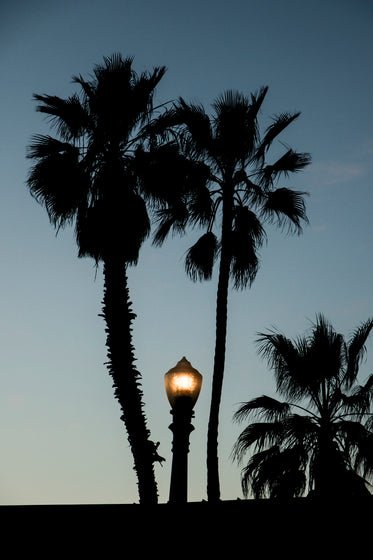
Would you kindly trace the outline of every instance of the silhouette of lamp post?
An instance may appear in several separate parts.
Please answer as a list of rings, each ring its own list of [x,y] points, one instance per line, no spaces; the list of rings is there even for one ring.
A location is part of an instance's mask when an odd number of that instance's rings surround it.
[[[190,362],[184,356],[178,363],[165,374],[165,387],[167,396],[172,408],[171,413],[173,417],[173,421],[169,428],[173,432],[172,453],[172,462],[169,503],[183,503],[187,502],[187,466],[189,447],[189,435],[194,429],[190,421],[194,416],[193,408],[199,395],[202,383],[202,376],[196,369],[192,367]]]

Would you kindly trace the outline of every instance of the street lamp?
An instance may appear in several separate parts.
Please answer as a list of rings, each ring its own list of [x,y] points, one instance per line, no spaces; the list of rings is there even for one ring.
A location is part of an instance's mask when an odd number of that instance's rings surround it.
[[[191,420],[194,416],[193,408],[199,395],[202,383],[202,376],[191,364],[184,356],[178,363],[165,374],[165,387],[167,396],[172,408],[171,413],[173,417],[173,421],[169,428],[173,434],[172,454],[173,452],[169,500],[170,503],[183,503],[187,502],[187,457],[189,450],[189,436],[194,428],[191,423]]]

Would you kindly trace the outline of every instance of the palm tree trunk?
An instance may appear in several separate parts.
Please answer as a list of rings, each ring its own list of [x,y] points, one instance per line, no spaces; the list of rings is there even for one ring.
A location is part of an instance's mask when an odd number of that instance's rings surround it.
[[[343,489],[343,484],[339,485],[338,482],[340,480],[341,472],[341,465],[338,460],[338,454],[335,450],[335,444],[333,440],[333,437],[328,426],[328,421],[325,425],[321,425],[320,429],[318,455],[317,465],[315,475],[315,495],[321,498],[325,498],[332,497]]]
[[[154,462],[163,460],[157,453],[157,446],[149,438],[150,433],[147,428],[142,399],[142,392],[140,386],[140,380],[141,376],[134,366],[135,361],[132,340],[132,322],[136,315],[132,312],[127,283],[127,275],[126,264],[114,257],[104,261],[104,283],[103,316],[105,320],[107,337],[106,341],[108,361],[107,365],[109,372],[113,379],[114,394],[119,402],[122,413],[121,418],[125,425],[131,450],[134,458],[134,467],[137,477],[140,503],[157,503],[158,499],[157,487],[154,472]]]
[[[215,502],[220,500],[219,464],[218,453],[218,438],[219,416],[224,374],[226,346],[227,320],[228,294],[230,270],[231,259],[230,238],[229,240],[232,223],[232,204],[231,197],[226,197],[223,202],[223,218],[221,244],[221,254],[219,272],[216,309],[216,333],[212,390],[208,428],[207,445],[207,496],[209,501]]]

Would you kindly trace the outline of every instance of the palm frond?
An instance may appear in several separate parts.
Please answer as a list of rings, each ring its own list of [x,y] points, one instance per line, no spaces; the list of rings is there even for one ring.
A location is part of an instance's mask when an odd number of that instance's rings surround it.
[[[152,72],[143,72],[137,80],[133,88],[132,92],[133,106],[137,108],[138,116],[138,123],[143,124],[149,122],[149,118],[153,108],[153,100],[156,88],[166,71],[166,66],[155,67]]]
[[[183,119],[181,113],[180,114],[174,106],[173,107],[167,108],[159,115],[150,119],[144,126],[141,131],[141,135],[146,138],[150,138],[150,142],[156,144],[160,138],[163,141],[168,141],[170,138],[175,139],[181,138],[177,129],[183,123]]]
[[[96,64],[94,67],[94,74],[97,80],[105,79],[110,74],[117,72],[127,72],[128,78],[125,78],[127,82],[133,74],[133,70],[132,66],[134,59],[134,57],[130,55],[123,58],[122,54],[120,52],[116,52],[109,56],[103,56],[103,63]]]
[[[136,148],[134,155],[129,163],[130,167],[140,180],[142,194],[156,206],[177,204],[177,201],[189,197],[191,201],[199,196],[202,203],[203,195],[209,196],[207,185],[209,180],[209,170],[203,162],[197,162],[184,156],[175,142],[170,142],[160,145],[154,146],[146,152],[142,146]],[[204,205],[201,209],[199,217],[201,221],[207,209]],[[190,221],[198,221],[196,213],[197,207]]]
[[[284,439],[283,443],[284,447],[293,447],[299,445],[301,445],[305,453],[307,453],[314,448],[317,442],[318,434],[318,423],[316,418],[310,414],[311,415],[292,414],[288,414],[284,421]]]
[[[254,159],[264,164],[265,155],[268,150],[272,144],[279,134],[284,130],[295,120],[299,117],[301,113],[299,112],[293,113],[285,112],[275,116],[272,123],[266,130],[263,138],[255,153]]]
[[[282,419],[291,412],[289,403],[279,401],[271,397],[264,395],[242,404],[233,416],[233,422],[241,422],[247,419],[252,415],[260,417],[270,422]]]
[[[259,260],[257,255],[257,251],[260,247],[265,239],[266,235],[261,223],[256,214],[241,204],[234,208],[233,227],[230,236],[231,270],[231,275],[233,279],[235,289],[242,289],[253,282],[257,273],[259,265]]]
[[[56,155],[63,153],[71,153],[75,152],[78,158],[79,154],[79,149],[72,144],[68,142],[62,141],[51,136],[47,135],[35,134],[37,135],[33,135],[31,144],[27,148],[27,157],[30,159],[39,159]]]
[[[187,208],[183,201],[179,200],[165,208],[160,209],[156,211],[156,221],[158,225],[153,236],[153,244],[156,246],[161,246],[164,242],[171,231],[179,234],[184,233],[188,220],[188,213]]]
[[[85,80],[82,75],[76,75],[72,77],[72,82],[80,85],[83,91],[83,94],[85,98],[85,100],[89,100],[94,94],[94,84],[91,82]]]
[[[188,206],[190,217],[190,221],[192,225],[207,226],[208,228],[214,219],[216,211],[219,201],[214,202],[211,196],[210,190],[206,181],[203,178],[202,181],[194,183],[195,188],[190,194],[188,200]]]
[[[61,136],[64,139],[69,141],[81,137],[86,131],[90,124],[89,116],[79,98],[76,94],[65,99],[55,96],[34,94],[32,98],[42,103],[36,107],[37,111],[48,115],[52,125]]]
[[[348,342],[347,347],[347,367],[345,377],[345,381],[348,386],[354,383],[358,373],[360,364],[366,353],[366,343],[373,327],[373,319],[369,319],[361,324],[355,331]]]
[[[248,177],[246,172],[242,169],[236,172],[234,179],[236,186],[243,183],[245,187],[245,193],[243,199],[245,205],[248,201],[254,208],[259,207],[264,204],[266,200],[267,194],[263,188],[259,185],[255,183]]]
[[[214,152],[218,160],[226,164],[235,166],[239,161],[242,165],[246,165],[255,151],[259,135],[258,129],[257,116],[260,107],[266,93],[266,88],[262,88],[257,96],[253,95],[251,100],[238,91],[229,90],[217,97],[212,105],[215,111],[215,115],[213,119],[214,127]]]
[[[275,163],[271,164],[265,165],[258,174],[260,178],[260,183],[266,188],[268,188],[276,182],[282,175],[288,177],[290,173],[295,173],[305,168],[311,161],[310,155],[306,153],[298,153],[291,149],[289,149],[285,154],[278,159]]]
[[[364,385],[360,385],[354,384],[351,389],[351,394],[345,394],[341,393],[340,397],[340,401],[343,406],[343,410],[344,414],[352,414],[359,415],[362,419],[365,414],[370,412],[373,399],[373,374],[371,374]]]
[[[269,87],[267,86],[261,86],[258,91],[253,94],[251,94],[250,109],[250,118],[252,121],[256,120],[262,105],[266,96],[268,92]]]
[[[356,451],[354,467],[357,471],[362,473],[369,481],[373,481],[373,435],[372,431],[367,429],[361,433],[357,439],[357,451]]]
[[[296,231],[299,235],[302,231],[302,221],[308,225],[308,217],[307,219],[304,197],[307,193],[293,190],[286,188],[279,188],[268,193],[266,202],[262,207],[261,215],[272,223],[276,222],[279,227],[283,228],[287,227],[289,233]]]
[[[241,470],[241,483],[243,494],[247,498],[251,489],[255,498],[258,499],[267,497],[268,488],[267,465],[270,465],[269,470],[273,477],[273,471],[271,467],[272,459],[277,456],[280,452],[279,446],[273,446],[273,447],[257,453],[250,458],[246,466]]]
[[[273,369],[281,375],[286,374],[291,370],[297,367],[299,362],[299,356],[296,348],[292,341],[280,333],[274,331],[270,331],[267,333],[259,333],[256,342],[258,346],[258,354],[267,361],[269,369]]]
[[[233,280],[233,286],[236,290],[245,288],[253,284],[259,268],[259,261],[255,244],[254,244],[253,240],[241,234],[242,232],[233,230],[230,234],[231,258],[231,262],[230,275]]]
[[[234,149],[230,143],[233,142],[235,146],[244,140],[248,132],[247,119],[250,106],[250,102],[248,98],[238,91],[228,90],[216,98],[212,104],[215,114],[213,119],[215,139],[220,141],[220,144],[230,151]],[[250,128],[249,133],[253,135],[253,130]]]
[[[369,396],[370,404],[371,405],[372,405],[373,397],[373,374],[371,374],[366,381],[364,385],[361,386],[361,392],[368,396]]]
[[[236,107],[243,107],[241,106],[249,107],[250,103],[249,98],[240,92],[232,89],[229,89],[224,92],[216,97],[212,103],[212,107],[216,114],[216,121],[219,125],[219,120],[221,116],[225,118],[227,113],[233,112]]]
[[[249,162],[256,151],[258,142],[260,137],[258,123],[258,115],[268,91],[268,86],[262,86],[257,92],[251,95],[250,105],[245,118],[246,131],[245,152],[241,155],[241,160],[245,165]]]
[[[336,423],[335,424],[335,434],[340,437],[343,436],[344,446],[345,449],[349,449],[350,455],[352,448],[358,449],[360,443],[364,441],[366,438],[370,438],[371,443],[373,440],[373,435],[359,420],[343,419]]]
[[[36,135],[28,150],[28,157],[37,161],[30,169],[27,182],[31,195],[41,204],[45,207],[50,220],[54,227],[58,228],[72,221],[80,205],[89,191],[89,178],[85,170],[84,164],[81,160],[79,149],[69,143],[61,142],[49,136]]]
[[[241,236],[251,240],[256,248],[260,248],[266,239],[266,233],[261,222],[256,214],[246,206],[241,204],[235,206],[234,210],[233,225],[233,230],[239,233]]]
[[[208,153],[211,147],[212,135],[212,129],[210,119],[202,105],[191,103],[188,104],[183,98],[179,98],[178,102],[175,104],[173,112],[174,125],[179,125],[187,134],[187,141],[190,152],[195,155],[199,155]]]
[[[317,382],[333,379],[338,381],[343,370],[345,363],[344,340],[343,336],[335,331],[330,323],[322,314],[318,314],[314,325],[308,338],[308,343],[307,356],[310,370],[313,370],[313,375]]]
[[[241,481],[244,495],[247,496],[251,487],[255,498],[259,498],[268,497],[273,499],[284,498],[291,498],[301,496],[306,488],[306,479],[304,469],[304,455],[303,450],[299,447],[287,449],[281,449],[276,445],[271,448],[259,453],[252,457],[247,466],[243,469]]]
[[[250,99],[249,106],[245,120],[246,122],[246,127],[250,132],[250,140],[247,146],[247,155],[252,155],[255,151],[259,139],[258,116],[260,110],[268,91],[268,86],[263,86],[256,92],[250,95]]]
[[[278,422],[257,422],[249,424],[241,433],[235,442],[232,453],[233,460],[236,460],[240,464],[244,456],[253,447],[256,453],[260,453],[266,447],[270,447],[273,445],[280,445],[283,437],[284,426],[282,422],[276,421]]]
[[[304,375],[304,362],[302,352],[302,348],[307,344],[299,338],[296,344],[282,334],[274,331],[270,331],[267,333],[259,333],[259,337],[256,341],[259,355],[266,360],[269,368],[274,371],[275,378],[278,391],[295,402],[307,395],[309,387],[308,382],[308,376]]]
[[[197,281],[208,280],[212,278],[213,267],[219,251],[219,244],[214,232],[207,232],[201,236],[197,242],[187,251],[185,262],[185,268],[188,275],[193,281]]]

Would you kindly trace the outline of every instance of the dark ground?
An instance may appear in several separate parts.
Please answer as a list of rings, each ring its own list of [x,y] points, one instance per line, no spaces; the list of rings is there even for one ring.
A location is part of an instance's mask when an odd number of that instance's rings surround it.
[[[195,558],[233,557],[238,553],[244,557],[276,558],[321,558],[340,559],[354,557],[372,559],[373,524],[372,520],[373,496],[367,498],[320,502],[303,499],[286,502],[263,500],[247,500],[223,501],[215,505],[206,502],[190,503],[180,506],[161,504],[149,507],[135,504],[15,506],[0,506],[0,522],[3,550],[9,551],[1,556],[5,559],[22,558],[38,554],[34,558],[139,558],[184,557],[191,555]]]

